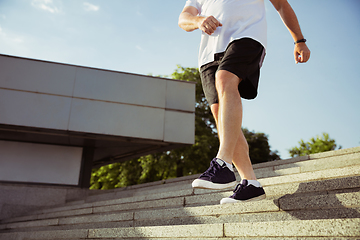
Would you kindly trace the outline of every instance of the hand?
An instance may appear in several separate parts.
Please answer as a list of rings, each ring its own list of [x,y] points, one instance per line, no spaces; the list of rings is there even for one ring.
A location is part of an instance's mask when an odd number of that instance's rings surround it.
[[[302,42],[295,44],[294,53],[294,55],[296,64],[299,63],[304,63],[308,61],[310,57],[310,51],[307,46],[304,42]]]
[[[215,32],[216,28],[223,25],[215,18],[216,17],[210,16],[208,17],[203,17],[200,22],[199,25],[199,29],[206,33],[206,34],[210,35]]]

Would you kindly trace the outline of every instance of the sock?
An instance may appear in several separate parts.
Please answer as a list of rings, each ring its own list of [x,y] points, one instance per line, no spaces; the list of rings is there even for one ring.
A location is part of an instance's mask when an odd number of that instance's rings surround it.
[[[227,167],[233,172],[234,170],[233,169],[233,165],[228,163],[224,161]]]
[[[225,161],[219,158],[216,158],[224,162],[229,169],[233,172],[234,172],[233,167],[233,165],[228,163]]]
[[[259,183],[257,180],[247,180],[248,182],[248,186],[250,184],[256,187],[261,187],[260,181]]]

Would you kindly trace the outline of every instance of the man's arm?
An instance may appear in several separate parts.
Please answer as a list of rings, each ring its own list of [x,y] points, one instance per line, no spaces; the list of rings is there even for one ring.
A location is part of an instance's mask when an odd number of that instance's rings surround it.
[[[216,19],[212,16],[207,17],[199,16],[198,15],[198,11],[195,7],[189,6],[188,6],[184,8],[179,17],[178,25],[183,29],[186,31],[190,32],[199,29],[206,33],[210,35],[215,31],[217,27],[222,26],[222,24]]]
[[[304,38],[301,31],[298,20],[295,13],[290,5],[287,1],[288,0],[270,0],[273,5],[278,12],[286,27],[287,27],[295,42]],[[307,46],[305,42],[295,43],[294,53],[295,61],[296,63],[301,62],[299,63],[304,63],[308,61],[310,57],[310,51]]]

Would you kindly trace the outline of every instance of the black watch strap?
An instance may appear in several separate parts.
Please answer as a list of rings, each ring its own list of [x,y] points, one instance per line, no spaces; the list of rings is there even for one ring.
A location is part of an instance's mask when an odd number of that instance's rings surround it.
[[[305,44],[306,40],[307,39],[299,39],[301,40],[297,40],[297,41],[293,43],[296,44],[302,42],[304,42]]]

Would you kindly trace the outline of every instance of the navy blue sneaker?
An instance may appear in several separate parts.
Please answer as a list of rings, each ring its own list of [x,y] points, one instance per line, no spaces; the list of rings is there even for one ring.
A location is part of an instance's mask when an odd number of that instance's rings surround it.
[[[220,202],[220,204],[233,203],[239,202],[254,201],[261,200],[266,198],[266,195],[264,190],[261,186],[257,187],[251,184],[248,184],[248,181],[244,179],[241,184],[238,184],[233,192],[235,193],[231,196],[227,198],[223,198]]]
[[[199,178],[194,180],[192,183],[192,187],[194,188],[211,189],[222,189],[231,188],[235,186],[236,184],[236,178],[234,172],[229,169],[226,165],[226,164],[223,160],[216,158],[214,158],[211,162],[209,168],[202,174],[201,174]]]

